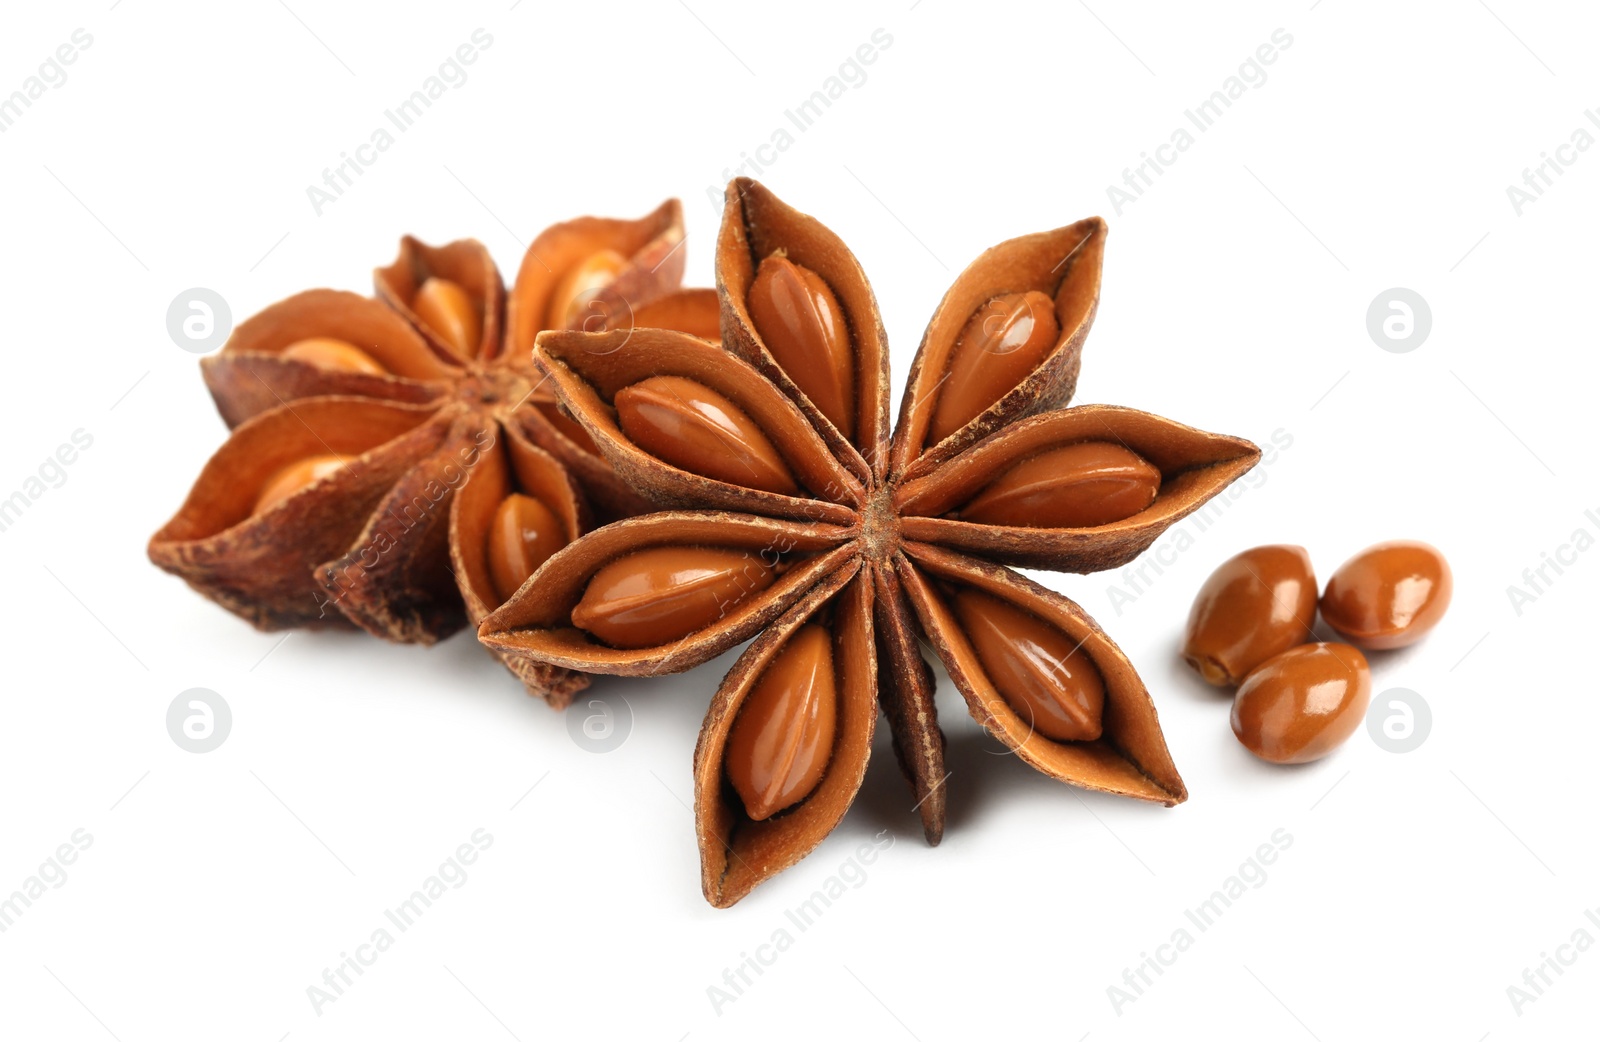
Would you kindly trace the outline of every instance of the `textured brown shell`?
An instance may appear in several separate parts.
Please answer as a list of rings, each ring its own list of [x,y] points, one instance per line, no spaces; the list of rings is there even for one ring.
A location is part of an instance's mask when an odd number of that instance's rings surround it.
[[[872,630],[873,590],[869,575],[853,562],[823,580],[771,625],[742,654],[724,679],[710,706],[695,749],[694,761],[696,825],[705,898],[716,908],[730,907],[762,882],[803,858],[837,826],[856,796],[866,772],[878,711],[875,689],[877,666]],[[751,821],[726,780],[723,757],[728,735],[741,704],[768,665],[798,628],[832,602],[834,609],[831,624],[839,705],[834,747],[824,775],[814,791],[794,807],[764,821]]]
[[[408,235],[402,238],[397,258],[389,265],[375,270],[374,279],[376,295],[405,317],[443,358],[455,358],[455,349],[422,322],[411,307],[418,289],[430,277],[438,277],[458,284],[480,309],[482,317],[482,336],[472,357],[481,361],[490,361],[502,350],[505,292],[501,276],[486,247],[475,239],[459,240],[440,247],[432,247]]]
[[[596,317],[604,320],[599,328],[628,327],[633,309],[652,302],[680,285],[684,269],[682,208],[678,199],[669,199],[649,214],[636,220],[584,217],[552,226],[540,234],[527,249],[508,300],[505,350],[523,364],[544,324],[552,293],[571,267],[602,249],[613,249],[631,261],[608,288],[597,296]]]
[[[426,407],[327,397],[304,400],[245,421],[207,463],[178,513],[149,540],[148,553],[153,563],[185,579],[195,590],[265,630],[301,625],[348,625],[347,619],[330,604],[312,571],[324,562],[339,557],[355,542],[370,514],[403,476],[438,448],[449,428]],[[260,515],[251,514],[257,492],[274,473],[297,460],[327,452],[357,457],[351,466],[285,498]]]
[[[1116,406],[1090,405],[1048,412],[1013,423],[922,476],[899,485],[894,500],[902,516],[901,529],[905,538],[956,547],[1016,566],[1085,573],[1121,567],[1141,553],[1171,525],[1189,515],[1256,464],[1261,450],[1244,439],[1209,433],[1148,413]],[[1084,529],[1054,529],[982,525],[941,516],[957,510],[996,477],[1021,460],[1054,447],[1086,441],[1103,441],[1123,445],[1160,469],[1163,480],[1154,503],[1136,515],[1110,524]]]
[[[236,326],[222,350],[201,360],[202,374],[224,420],[231,428],[258,414],[301,398],[334,395],[417,403],[433,401],[444,395],[459,372],[445,357],[441,357],[405,318],[382,302],[345,291],[319,289],[302,292],[270,306]],[[278,356],[294,342],[311,337],[330,337],[347,341],[370,355],[394,375],[334,372]]]
[[[913,792],[927,843],[935,846],[941,841],[945,822],[947,773],[944,767],[945,738],[938,724],[934,697],[936,684],[933,671],[921,654],[915,619],[908,605],[896,568],[892,564],[875,570],[877,632],[882,643],[879,661],[879,698],[890,727],[896,759]]]
[[[342,554],[315,569],[329,602],[365,631],[386,640],[431,644],[460,629],[466,622],[460,596],[447,563],[448,511],[466,456],[473,444],[460,419],[436,449],[399,478],[370,513],[362,530]]]
[[[515,412],[510,422],[530,442],[557,459],[572,475],[594,510],[598,521],[607,522],[650,512],[654,505],[621,477],[604,458],[575,443],[548,419],[541,408],[529,403]]]
[[[765,512],[775,516],[849,526],[866,495],[859,481],[838,462],[795,403],[752,367],[736,359],[716,345],[682,333],[654,328],[599,333],[545,331],[538,339],[534,357],[569,410],[589,432],[604,457],[628,483],[662,506],[685,505]],[[638,448],[619,428],[612,403],[618,391],[652,376],[675,375],[702,383],[730,399],[769,437],[799,482],[813,493],[813,498],[793,497],[734,485],[679,469]]]
[[[717,284],[722,303],[722,332],[724,346],[750,362],[802,407],[843,463],[855,470],[864,482],[883,478],[887,471],[889,431],[888,396],[889,366],[888,347],[877,302],[860,264],[842,240],[821,222],[788,206],[758,182],[740,177],[728,184],[716,260]],[[804,394],[768,351],[749,314],[746,301],[759,261],[776,252],[815,272],[833,289],[849,325],[856,358],[858,409],[855,442],[852,446]]]
[[[966,700],[974,718],[1033,767],[1054,778],[1085,788],[1173,805],[1187,798],[1187,791],[1172,762],[1147,689],[1126,656],[1078,605],[1010,570],[925,545],[908,543],[898,568],[924,631]],[[1056,742],[1038,733],[1008,705],[988,680],[968,639],[924,572],[931,576],[991,593],[1056,626],[1076,640],[1101,673],[1106,687],[1102,737],[1090,742]]]
[[[849,531],[838,527],[711,511],[654,513],[604,526],[553,555],[508,602],[489,615],[480,626],[479,639],[491,648],[590,673],[656,675],[687,670],[748,639],[778,617],[825,576],[845,566],[850,560]],[[751,550],[771,556],[789,555],[789,566],[768,589],[738,604],[714,624],[669,645],[637,649],[609,648],[571,625],[570,617],[591,578],[601,567],[633,551],[662,545],[709,546]]]
[[[1074,785],[1173,805],[1186,797],[1147,692],[1127,658],[1079,607],[996,562],[1087,570],[1120,565],[1254,464],[1260,452],[1247,441],[1213,435],[1132,410],[1098,405],[1054,412],[1073,393],[1083,341],[1097,309],[1105,226],[1098,218],[1002,244],[979,257],[946,293],[919,348],[896,439],[887,437],[887,354],[876,303],[855,259],[834,233],[745,178],[729,185],[716,259],[724,354],[697,338],[639,328],[602,335],[546,333],[535,356],[556,395],[626,480],[668,503],[739,511],[681,511],[639,517],[599,529],[558,553],[480,627],[480,639],[509,657],[595,672],[650,675],[685,669],[755,635],[719,690],[703,725],[696,753],[696,812],[705,894],[721,908],[807,853],[837,824],[857,789],[872,733],[869,704],[882,706],[929,842],[938,843],[945,820],[945,741],[937,722],[933,673],[919,647],[924,638],[944,662],[975,717],[1034,768]],[[842,722],[823,789],[764,823],[751,822],[724,779],[723,748],[742,700],[775,654],[806,620],[827,620],[839,640],[860,642],[849,658],[846,716],[869,713],[861,723]],[[814,434],[861,491],[831,502],[776,496],[688,475],[630,446],[617,428],[611,399],[621,387],[663,372],[698,378],[746,407],[780,448],[815,454]],[[791,550],[783,577],[715,624],[669,647],[630,651],[604,647],[570,625],[570,614],[596,570],[625,553],[666,543]],[[1034,734],[997,693],[943,598],[949,584],[975,586],[1030,612],[1079,640],[1105,679],[1104,733],[1093,742],[1056,742]],[[973,524],[952,516],[1002,470],[1041,450],[1089,439],[1124,443],[1157,466],[1164,477],[1154,504],[1131,519],[1087,530],[1038,530]],[[851,445],[803,395],[754,332],[745,300],[758,263],[777,250],[820,275],[839,296],[858,352],[860,445]],[[1050,293],[1065,319],[1055,350],[992,407],[934,447],[922,445],[950,350],[972,312],[997,294],[1030,290]],[[760,377],[798,409],[773,405]],[[843,510],[838,524],[815,523],[829,506]],[[795,504],[811,504],[811,513],[787,514]]]
[[[496,508],[507,495],[519,491],[532,495],[551,508],[565,526],[569,540],[574,540],[590,526],[589,510],[570,472],[551,456],[531,443],[518,430],[506,429],[500,441],[485,448],[450,503],[450,560],[464,603],[467,619],[475,627],[499,605],[488,567],[487,537]],[[490,650],[493,654],[533,692],[542,695],[553,707],[564,708],[590,681],[585,674]]]
[[[986,250],[957,277],[933,314],[913,362],[896,430],[892,456],[892,474],[914,477],[924,474],[968,445],[1029,413],[1065,405],[1073,395],[1081,362],[1081,351],[1097,310],[1107,226],[1097,216],[1051,231],[1018,237]],[[1058,314],[1064,318],[1056,346],[1040,365],[987,410],[935,446],[924,445],[949,357],[964,326],[977,309],[999,294],[1041,291],[1056,301]]]
[[[549,389],[542,389],[529,352],[545,302],[566,265],[602,247],[620,250],[631,260],[601,298],[614,312],[659,299],[674,290],[683,270],[681,206],[671,200],[638,221],[586,218],[556,226],[537,238],[519,281],[525,326],[521,352],[511,350],[506,289],[486,248],[471,239],[434,247],[407,235],[394,261],[374,271],[376,299],[336,290],[310,290],[274,304],[238,325],[221,352],[201,364],[223,419],[239,430],[207,464],[182,509],[150,542],[150,559],[257,626],[355,625],[387,639],[431,644],[469,622],[477,624],[497,607],[483,568],[484,539],[494,509],[510,488],[533,491],[565,520],[573,537],[602,521],[639,514],[650,504],[595,452],[586,435],[558,412]],[[478,347],[465,358],[421,323],[412,307],[418,288],[432,275],[457,283],[482,307],[484,330]],[[333,451],[358,456],[351,466],[292,495],[257,518],[250,515],[263,482],[288,462]],[[290,343],[314,337],[343,339],[370,355],[389,372],[377,375],[326,370],[281,356]],[[562,706],[589,680],[564,668],[494,652],[534,692]],[[717,324],[721,313],[710,291],[673,295],[647,317],[703,332]],[[520,379],[534,386],[516,403]]]

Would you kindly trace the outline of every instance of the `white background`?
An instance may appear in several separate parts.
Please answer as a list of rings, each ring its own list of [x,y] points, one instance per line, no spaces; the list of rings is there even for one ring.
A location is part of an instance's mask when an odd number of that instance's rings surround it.
[[[0,41],[0,96],[18,88],[79,27],[94,43],[0,138],[7,388],[0,496],[14,492],[79,427],[94,443],[0,540],[6,643],[0,894],[19,885],[80,827],[94,842],[0,939],[0,1034],[68,1039],[569,1038],[972,1038],[1023,1025],[1056,1040],[1171,1037],[1525,1039],[1593,1036],[1600,950],[1583,951],[1536,1001],[1515,1008],[1506,989],[1581,928],[1600,941],[1592,792],[1597,706],[1592,656],[1600,553],[1586,552],[1517,613],[1506,590],[1583,528],[1600,535],[1593,439],[1598,149],[1580,153],[1544,196],[1517,213],[1505,191],[1600,108],[1593,13],[1577,5],[1353,2],[1205,5],[871,3],[762,10],[710,0],[632,8],[540,2],[355,5],[102,1],[10,9]],[[486,241],[509,279],[538,229],[579,213],[638,215],[674,193],[687,207],[690,284],[710,284],[717,213],[707,196],[879,27],[893,43],[761,179],[849,242],[874,282],[902,378],[929,312],[961,267],[991,243],[1100,212],[1112,222],[1100,316],[1085,353],[1079,401],[1128,404],[1266,444],[1280,428],[1294,443],[1132,604],[1111,604],[1120,574],[1047,578],[1094,613],[1144,672],[1192,800],[1172,811],[1078,792],[1034,774],[976,729],[946,680],[939,695],[953,770],[946,841],[926,848],[883,730],[858,804],[819,850],[728,912],[702,902],[689,801],[693,737],[729,656],[678,678],[596,682],[595,695],[632,712],[628,741],[597,756],[463,634],[429,650],[341,634],[259,634],[146,563],[144,547],[225,436],[195,364],[166,334],[167,304],[193,285],[218,290],[239,318],[307,286],[365,288],[402,233]],[[1390,537],[1427,538],[1450,554],[1458,587],[1446,621],[1419,647],[1375,658],[1375,690],[1409,687],[1432,706],[1433,732],[1415,753],[1385,753],[1362,731],[1328,760],[1293,770],[1258,764],[1231,737],[1226,699],[1190,676],[1175,654],[1190,598],[1218,561],[1262,541],[1306,544],[1322,577],[1363,545]],[[305,191],[481,26],[494,41],[454,89],[320,217]],[[469,875],[319,1016],[306,992],[479,827],[494,838]],[[1107,191],[1281,27],[1293,45],[1143,196],[1116,213]],[[220,692],[234,712],[227,743],[203,756],[178,748],[163,722],[173,697],[196,685]],[[1366,330],[1367,307],[1391,286],[1416,290],[1432,307],[1432,334],[1410,354],[1381,351]],[[1204,934],[1184,918],[1280,828],[1294,843]],[[895,843],[803,934],[784,917],[882,829]],[[1136,1000],[1116,1007],[1106,990],[1187,924],[1195,942]],[[715,1007],[707,989],[785,926],[795,940],[735,1001]]]

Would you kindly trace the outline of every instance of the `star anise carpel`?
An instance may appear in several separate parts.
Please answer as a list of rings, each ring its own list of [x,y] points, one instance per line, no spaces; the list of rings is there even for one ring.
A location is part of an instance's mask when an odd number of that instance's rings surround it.
[[[564,414],[530,358],[534,338],[543,328],[627,328],[638,320],[704,332],[717,313],[707,291],[675,291],[683,271],[681,207],[674,199],[638,221],[584,217],[548,228],[530,244],[509,296],[487,248],[472,239],[435,247],[405,236],[395,261],[374,271],[375,298],[326,288],[298,293],[241,322],[219,353],[201,362],[206,382],[232,434],[205,466],[182,508],[149,542],[150,559],[259,628],[355,626],[388,640],[431,643],[487,616],[546,558],[596,523],[644,511],[648,505],[597,453],[584,430]],[[588,678],[519,659],[507,663],[533,692],[563,706]]]
[[[507,658],[591,673],[650,675],[685,670],[753,637],[713,698],[695,751],[695,804],[705,897],[725,907],[811,850],[841,819],[862,782],[879,709],[884,711],[928,841],[937,843],[944,829],[946,772],[933,698],[934,676],[918,647],[925,640],[941,660],[975,718],[1032,767],[1072,785],[1173,805],[1186,797],[1145,687],[1124,654],[1077,604],[1011,570],[1015,566],[1082,572],[1119,567],[1256,462],[1256,446],[1131,409],[1096,405],[1067,408],[1099,297],[1106,224],[1097,218],[1008,241],[984,253],[957,278],[935,310],[913,364],[897,427],[889,427],[888,347],[874,295],[856,259],[835,233],[744,178],[729,185],[717,256],[721,343],[660,329],[541,332],[533,354],[558,397],[621,478],[663,508],[600,528],[554,554],[518,592],[481,622],[480,639]]]

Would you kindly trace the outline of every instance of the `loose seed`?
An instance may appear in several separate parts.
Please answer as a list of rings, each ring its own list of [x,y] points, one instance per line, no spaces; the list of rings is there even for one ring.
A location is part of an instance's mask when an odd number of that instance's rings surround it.
[[[1372,690],[1368,662],[1359,650],[1346,644],[1315,643],[1298,646],[1267,660],[1249,673],[1235,694],[1231,718],[1233,730],[1241,743],[1258,757],[1273,763],[1306,763],[1326,756],[1351,736],[1363,721]]]
[[[1300,545],[1269,545],[1246,550],[1221,564],[1203,584],[1190,610],[1182,654],[1184,658],[1209,684],[1233,686],[1264,661],[1310,639],[1317,609],[1317,586],[1308,552]]]
[[[1406,646],[1420,639],[1440,621],[1449,606],[1453,589],[1453,576],[1443,553],[1426,543],[1416,541],[1393,541],[1373,545],[1346,562],[1332,575],[1320,603],[1324,620],[1350,642],[1365,649],[1382,650]]]

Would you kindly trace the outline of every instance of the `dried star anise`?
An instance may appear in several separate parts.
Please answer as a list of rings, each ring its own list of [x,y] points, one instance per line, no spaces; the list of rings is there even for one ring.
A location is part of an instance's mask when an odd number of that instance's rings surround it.
[[[480,639],[505,656],[595,673],[650,675],[685,670],[755,635],[714,696],[695,751],[696,815],[705,897],[723,908],[807,853],[839,822],[861,784],[881,704],[929,842],[941,839],[945,814],[943,739],[935,718],[933,673],[919,652],[918,634],[934,648],[980,723],[1040,772],[1088,788],[1175,805],[1186,797],[1145,687],[1124,654],[1076,604],[1014,572],[1008,565],[1086,572],[1119,567],[1254,464],[1260,453],[1253,444],[1112,405],[1061,408],[1074,390],[1082,344],[1096,311],[1106,227],[1098,218],[1004,243],[984,253],[956,280],[934,313],[912,368],[897,430],[889,432],[888,352],[874,296],[856,260],[836,234],[743,178],[730,184],[716,259],[723,345],[668,331],[541,333],[534,352],[561,400],[623,477],[669,510],[609,524],[558,552],[480,627]]]
[[[431,643],[488,615],[547,557],[599,521],[635,514],[648,505],[598,456],[583,429],[562,413],[530,360],[535,335],[543,328],[628,328],[638,321],[704,333],[717,325],[712,290],[675,291],[683,271],[681,207],[674,199],[640,220],[582,218],[546,229],[529,247],[509,297],[486,248],[470,239],[434,248],[406,236],[395,262],[374,272],[377,299],[329,289],[309,290],[273,305],[238,326],[221,352],[202,361],[203,375],[232,434],[206,465],[181,510],[149,541],[150,560],[258,627],[356,626],[388,640]],[[577,673],[520,660],[506,662],[532,692],[562,706],[589,681]]]

